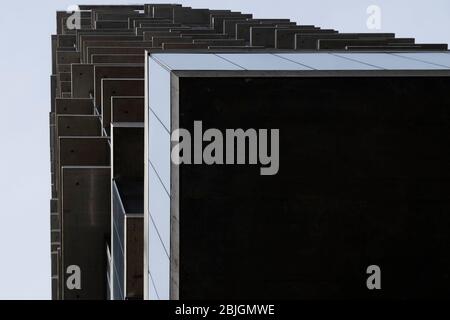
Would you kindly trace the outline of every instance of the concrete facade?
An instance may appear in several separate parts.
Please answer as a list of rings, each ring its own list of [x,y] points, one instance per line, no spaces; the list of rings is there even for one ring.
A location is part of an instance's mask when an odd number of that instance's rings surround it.
[[[302,26],[286,19],[259,19],[250,14],[225,10],[195,9],[178,5],[149,4],[116,6],[80,5],[81,12],[57,12],[57,30],[52,39],[51,105],[49,122],[52,187],[51,218],[52,289],[54,299],[141,299],[378,297],[377,292],[364,292],[364,265],[381,263],[387,284],[386,297],[412,298],[432,288],[430,295],[447,296],[447,239],[443,229],[449,223],[443,212],[447,205],[444,163],[449,159],[445,150],[447,89],[450,63],[446,44],[416,44],[414,39],[399,39],[393,34],[344,34],[315,26]],[[280,173],[271,177],[260,177],[255,166],[174,166],[170,160],[170,135],[175,127],[191,128],[194,120],[203,120],[206,128],[280,128]],[[69,28],[67,23],[76,14],[80,19],[79,29]],[[419,273],[424,261],[429,261],[422,271],[433,273],[426,283]],[[408,272],[399,273],[404,261],[410,261]],[[405,280],[412,277],[420,278],[414,286]],[[437,214],[424,217],[431,210]]]

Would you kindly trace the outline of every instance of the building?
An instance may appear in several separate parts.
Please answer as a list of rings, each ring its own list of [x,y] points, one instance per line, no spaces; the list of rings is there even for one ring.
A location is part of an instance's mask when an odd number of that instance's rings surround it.
[[[57,34],[53,36],[52,104],[50,116],[52,175],[52,278],[54,299],[83,299],[334,298],[384,298],[449,297],[449,218],[445,213],[450,203],[447,165],[450,155],[447,151],[450,55],[444,44],[416,44],[414,39],[395,38],[395,34],[351,34],[297,24],[286,19],[258,19],[249,14],[224,10],[193,9],[176,5],[150,4],[133,6],[80,6],[80,12],[57,12]],[[248,136],[242,164],[206,164],[204,148],[208,144],[203,134],[210,128],[225,136],[228,129],[254,130],[256,136]],[[172,134],[178,129],[201,134],[192,140],[192,164],[176,164],[170,158],[176,145]],[[259,143],[256,161],[250,161],[251,140],[261,143],[261,131],[278,130],[278,139],[268,142],[264,159]],[[367,282],[369,266],[379,266],[383,276],[383,290],[368,290]],[[268,170],[267,155],[278,145],[276,170]],[[209,156],[219,157],[217,147]],[[70,29],[75,18],[77,28]]]

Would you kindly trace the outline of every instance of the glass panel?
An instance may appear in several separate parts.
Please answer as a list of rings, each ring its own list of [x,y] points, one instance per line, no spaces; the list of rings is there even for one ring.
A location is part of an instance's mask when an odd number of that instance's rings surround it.
[[[114,269],[112,277],[113,277],[113,294],[115,300],[123,300],[124,298],[123,288],[124,278],[124,254],[123,250],[124,242],[123,243],[124,217],[125,213],[122,209],[122,204],[118,190],[115,182],[113,182],[113,235],[112,239],[113,243],[112,247],[113,251],[113,265]]]
[[[220,58],[214,54],[154,54],[150,56],[159,61],[166,66],[169,70],[241,70],[243,69],[225,60]]]
[[[150,272],[149,283],[153,280],[155,287],[160,299],[165,300],[169,300],[170,269],[169,259],[166,254],[160,241],[153,223],[149,219],[149,274]]]
[[[333,55],[326,53],[294,53],[292,54],[276,54],[279,56],[296,62],[316,70],[376,70],[380,68],[365,64]]]
[[[219,54],[217,55],[233,63],[238,65],[247,70],[254,70],[252,71],[261,70],[311,70],[306,66],[302,65],[282,58],[278,56],[271,54]]]
[[[425,62],[431,63],[445,67],[450,68],[450,54],[446,53],[402,53],[400,54],[396,54],[396,55],[413,59],[419,60]]]
[[[149,300],[159,300],[159,297],[153,284],[153,281],[151,280],[151,276],[149,272],[149,292],[150,290],[149,296]]]
[[[429,70],[442,69],[441,67],[437,66],[427,63],[404,58],[396,55],[383,53],[340,53],[335,55],[355,60],[360,62],[379,67],[389,70]]]
[[[170,95],[171,97],[170,88],[170,72],[162,67],[159,63],[154,60],[150,58],[149,61],[149,104],[152,109],[167,129],[170,129]]]
[[[170,135],[162,125],[161,123],[156,117],[150,109],[149,111],[149,124],[148,128],[149,132],[149,143],[148,147],[149,153],[149,160],[154,167],[164,186],[168,193],[170,191],[170,166],[171,162],[170,157]]]
[[[153,220],[153,221],[161,239],[168,256],[170,253],[170,197],[164,189],[154,170],[149,165],[149,193],[148,197],[149,201],[149,214]]]

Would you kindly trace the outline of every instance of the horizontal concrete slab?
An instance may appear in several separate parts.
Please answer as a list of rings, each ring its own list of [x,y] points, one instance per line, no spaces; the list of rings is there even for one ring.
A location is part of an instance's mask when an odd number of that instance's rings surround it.
[[[101,83],[102,79],[114,78],[117,79],[125,78],[134,79],[144,79],[144,71],[145,71],[143,66],[119,66],[121,65],[113,66],[105,66],[97,65],[94,72],[95,82],[94,97],[95,95],[95,105],[101,112],[102,95],[101,90]]]
[[[116,96],[112,98],[112,103],[111,122],[144,122],[144,97],[124,97]]]
[[[111,114],[111,98],[115,96],[144,96],[144,79],[101,79],[101,107],[102,123],[103,127],[107,134],[111,133],[110,132]]]

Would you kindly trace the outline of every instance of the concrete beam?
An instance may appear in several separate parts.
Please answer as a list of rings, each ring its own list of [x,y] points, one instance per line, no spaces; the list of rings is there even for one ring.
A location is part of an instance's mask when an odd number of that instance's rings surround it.
[[[256,26],[250,28],[250,44],[253,46],[264,46],[268,48],[275,48],[276,42],[276,33],[277,27]],[[321,29],[313,26],[292,26],[292,30],[300,30],[301,32],[308,31],[312,33],[317,31]]]
[[[58,98],[55,101],[55,115],[69,114],[82,115],[82,114],[89,115],[94,115],[93,100],[94,99],[88,98],[68,99]]]
[[[61,51],[56,51],[56,63],[59,64],[63,64],[80,63],[80,53],[76,51],[75,52]]]
[[[92,63],[97,64],[129,64],[134,65],[138,64],[143,65],[145,60],[143,56],[139,55],[92,55],[91,59]]]
[[[144,97],[124,97],[116,96],[111,98],[111,122],[144,122]]]
[[[110,167],[62,167],[62,228],[63,232],[62,249],[63,299],[70,300],[77,300],[106,299],[106,257],[105,248],[107,239],[111,233],[110,211],[111,207],[111,176]],[[81,272],[81,288],[71,288],[67,287],[67,279],[71,275],[69,266],[77,266]]]
[[[96,30],[111,29],[128,29],[128,21],[124,21],[118,20],[114,21],[102,20],[98,20],[96,21],[95,22],[95,28]]]
[[[235,38],[238,39],[243,39],[247,41],[248,43],[250,40],[250,31],[251,27],[264,26],[293,26],[297,25],[293,22],[289,22],[289,19],[269,20],[257,19],[259,20],[254,21],[244,22],[240,22],[236,23],[236,31]]]
[[[147,48],[125,47],[89,47],[87,56],[89,61],[92,61],[92,56],[95,55],[143,55],[146,50],[153,49],[151,48]]]
[[[101,89],[102,79],[114,78],[117,79],[127,78],[136,79],[144,79],[144,67],[138,66],[103,66],[99,65],[94,68],[95,87],[94,88],[95,105],[98,109],[99,113],[101,111],[102,99],[102,91]],[[116,93],[115,96],[119,96]],[[139,95],[143,97],[143,94]]]
[[[210,9],[193,9],[185,7],[175,7],[173,10],[173,21],[176,23],[180,23],[190,25],[210,25]]]
[[[415,39],[411,38],[404,38],[386,39],[380,38],[378,39],[319,39],[317,42],[317,50],[345,50],[349,46],[386,46],[395,44],[402,45],[411,45],[415,43]]]
[[[101,79],[101,108],[102,122],[103,128],[109,136],[110,133],[111,113],[111,98],[115,96],[144,96],[144,79]]]
[[[147,48],[152,47],[152,42],[150,41],[143,42],[142,40],[142,36],[141,35],[141,39],[131,40],[133,41],[109,40],[94,40],[84,41],[83,46],[83,59],[84,61],[89,63],[89,57],[87,53],[89,47],[140,47]]]
[[[56,128],[58,137],[63,136],[101,136],[101,125],[99,116],[91,115],[58,115]]]
[[[88,98],[93,97],[94,91],[94,64],[72,64],[71,68],[72,68],[71,76],[72,90],[72,98]]]
[[[293,48],[298,50],[302,49],[315,50],[317,49],[317,41],[320,39],[365,39],[378,38],[380,37],[388,39],[393,39],[396,35],[392,33],[347,33],[327,32],[323,32],[326,30],[322,30],[319,32],[312,33],[306,32],[305,33],[299,32],[294,34],[290,31],[280,29],[276,31],[277,41],[277,46],[279,43],[280,49],[288,48],[292,48],[290,41],[293,35],[295,40]]]

